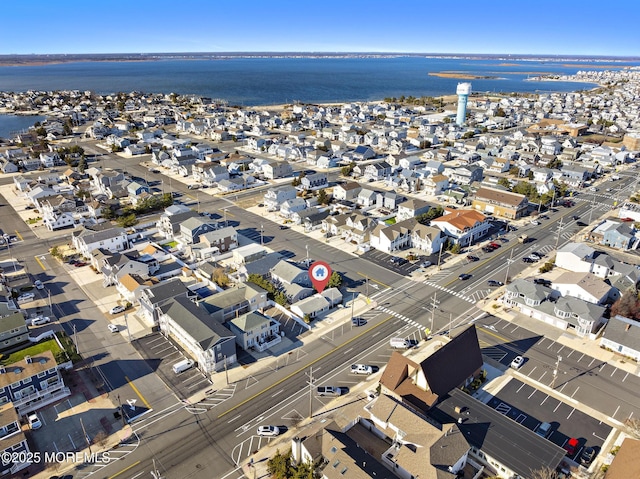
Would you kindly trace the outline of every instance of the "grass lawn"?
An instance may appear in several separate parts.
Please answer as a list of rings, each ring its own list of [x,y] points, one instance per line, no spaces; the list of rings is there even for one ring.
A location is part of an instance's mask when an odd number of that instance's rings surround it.
[[[397,218],[393,217],[386,220],[385,219],[385,224],[390,225],[392,225],[396,223],[396,219]]]
[[[53,338],[33,345],[29,347],[13,353],[8,356],[3,356],[0,360],[0,364],[4,365],[8,365],[24,359],[25,356],[29,355],[32,357],[37,357],[41,353],[45,351],[50,350],[54,356],[61,351],[57,343]]]

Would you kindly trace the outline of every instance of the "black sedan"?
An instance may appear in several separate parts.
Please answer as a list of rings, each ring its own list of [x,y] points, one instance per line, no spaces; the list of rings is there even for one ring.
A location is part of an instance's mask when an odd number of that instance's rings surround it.
[[[471,278],[473,276],[470,274],[466,274],[466,273],[464,274],[460,274],[459,277],[460,280],[467,280]]]

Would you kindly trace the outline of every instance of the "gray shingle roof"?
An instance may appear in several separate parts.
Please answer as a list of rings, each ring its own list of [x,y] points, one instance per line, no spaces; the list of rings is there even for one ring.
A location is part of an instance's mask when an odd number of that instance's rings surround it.
[[[637,351],[640,351],[640,322],[618,315],[611,318],[607,324],[604,334],[604,338],[616,343],[626,346]]]

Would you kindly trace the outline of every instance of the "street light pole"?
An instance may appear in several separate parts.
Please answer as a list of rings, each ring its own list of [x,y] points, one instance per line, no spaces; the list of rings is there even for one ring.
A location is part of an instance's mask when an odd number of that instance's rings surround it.
[[[227,364],[227,357],[228,356],[224,355],[224,361],[225,373],[227,385],[229,385],[228,371]]]
[[[551,388],[554,389],[556,380],[558,373],[559,368],[559,364],[562,360],[562,357],[558,355],[557,358],[556,365],[555,363],[555,368],[553,372],[553,377],[551,385]]]
[[[441,257],[443,249],[444,244],[445,243],[441,242],[439,252],[438,259],[438,263],[437,268],[439,272],[441,268]]]
[[[261,231],[260,235],[261,239],[261,245],[265,244],[264,243],[263,238],[263,234],[264,226],[265,225],[261,224]]]
[[[513,249],[513,247],[510,251],[510,257],[507,263],[507,266],[505,279],[504,283],[507,284],[508,284],[509,280],[509,269],[511,262],[512,264]]]

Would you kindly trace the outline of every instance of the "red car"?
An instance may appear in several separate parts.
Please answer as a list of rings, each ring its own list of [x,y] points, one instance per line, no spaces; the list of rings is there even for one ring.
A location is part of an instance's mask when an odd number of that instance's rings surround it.
[[[567,442],[563,447],[567,451],[567,455],[574,455],[578,447],[578,440],[575,438],[570,438]]]
[[[489,245],[493,247],[495,249],[500,248],[501,246],[500,244],[493,242],[489,243]]]
[[[73,265],[76,267],[82,267],[87,265],[87,263],[83,262],[77,262]]]

